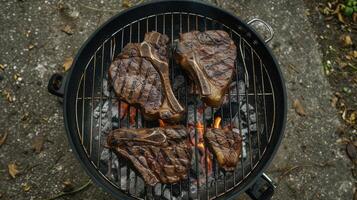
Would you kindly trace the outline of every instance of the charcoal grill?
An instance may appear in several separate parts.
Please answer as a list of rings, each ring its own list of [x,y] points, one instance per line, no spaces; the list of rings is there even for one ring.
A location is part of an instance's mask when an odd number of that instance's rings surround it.
[[[246,23],[235,16],[217,7],[201,2],[170,0],[147,3],[134,7],[116,15],[99,28],[86,42],[79,51],[72,65],[71,69],[66,75],[54,74],[49,81],[48,89],[53,94],[64,98],[64,121],[70,144],[82,166],[94,181],[118,199],[236,199],[243,192],[248,193],[252,199],[270,199],[274,191],[274,186],[269,178],[263,173],[273,157],[281,141],[286,118],[286,95],[284,83],[278,64],[266,44],[273,36],[272,29],[263,21],[256,19]],[[227,102],[220,108],[205,108],[200,116],[198,108],[203,102],[189,94],[188,84],[189,80],[172,58],[170,64],[171,83],[177,86],[176,80],[183,79],[174,93],[187,110],[186,118],[180,123],[187,125],[201,121],[206,128],[216,115],[222,116],[222,126],[229,124],[234,126],[239,132],[244,133],[243,155],[235,171],[231,173],[221,171],[213,157],[212,172],[207,171],[209,153],[205,146],[205,162],[201,163],[198,158],[200,153],[197,147],[198,141],[198,129],[195,125],[193,141],[194,155],[193,166],[189,173],[189,179],[170,185],[159,185],[152,187],[145,185],[139,175],[123,160],[118,159],[115,155],[104,147],[105,141],[105,135],[109,130],[120,127],[129,127],[133,128],[158,126],[157,122],[149,122],[144,120],[135,108],[129,106],[125,120],[119,120],[123,102],[117,100],[111,88],[107,73],[110,63],[126,44],[130,42],[142,42],[145,32],[158,31],[171,37],[172,52],[180,33],[196,30],[204,31],[213,29],[219,29],[227,31],[237,46],[238,55],[236,65],[237,74],[229,91],[226,96]],[[262,23],[267,27],[271,34],[265,41],[248,25],[258,22]],[[129,123],[134,109],[134,123]]]

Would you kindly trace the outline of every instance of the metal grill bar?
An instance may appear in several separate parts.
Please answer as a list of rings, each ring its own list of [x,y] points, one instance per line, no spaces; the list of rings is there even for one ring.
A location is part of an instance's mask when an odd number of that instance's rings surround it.
[[[256,115],[258,115],[258,111],[257,94],[256,96],[257,92],[256,79],[256,75],[255,68],[256,68],[254,60],[254,55],[252,50],[251,53],[252,64],[253,74],[253,86],[254,90],[255,110]],[[261,149],[260,132],[259,127],[260,129],[259,122],[259,118],[260,117],[256,116],[256,130],[258,146],[258,154],[260,160],[261,154]]]
[[[106,97],[102,96],[104,97],[99,96],[95,96],[93,97],[95,101],[104,100],[113,99],[117,97],[114,96]],[[251,93],[246,94],[249,96],[256,96],[254,95],[260,96],[264,96],[264,97],[268,96],[272,96],[274,94],[272,93],[256,93],[258,94]],[[245,97],[246,96],[245,92],[244,94],[240,94],[236,95],[237,94],[231,94],[231,96],[241,96]],[[90,96],[86,97],[84,97],[85,100],[90,100],[93,98]],[[78,97],[75,99],[80,100],[84,99],[82,97]]]
[[[94,99],[95,85],[96,66],[97,57],[97,53],[95,53],[94,56],[93,70],[92,81],[92,86],[91,90],[92,94],[91,108],[90,123],[91,124],[90,127],[91,127],[90,132],[89,155],[91,156],[93,145],[92,146],[93,132],[93,124],[94,116],[93,118],[94,108]]]
[[[245,104],[247,116],[247,136],[246,140],[248,144],[247,163],[241,155],[240,164],[232,174],[233,178],[224,172],[222,177],[216,159],[212,158],[213,170],[214,186],[209,185],[208,164],[209,150],[205,147],[204,165],[205,183],[201,184],[200,179],[200,166],[198,152],[197,108],[198,102],[194,99],[194,113],[195,149],[194,154],[196,162],[194,164],[197,176],[188,178],[188,188],[181,187],[184,182],[180,182],[179,187],[172,185],[161,185],[161,198],[174,199],[173,192],[178,187],[180,195],[185,189],[187,193],[187,199],[194,199],[217,197],[237,186],[246,178],[257,165],[260,157],[264,154],[266,147],[271,138],[274,121],[270,124],[270,118],[275,119],[275,98],[271,80],[264,64],[259,56],[248,42],[244,40],[238,32],[210,18],[192,13],[171,12],[150,16],[131,22],[117,31],[100,46],[88,62],[82,75],[77,93],[76,114],[78,133],[84,148],[90,159],[95,158],[93,164],[100,171],[102,147],[103,122],[104,120],[100,112],[99,119],[95,120],[93,115],[95,106],[103,107],[108,102],[108,111],[106,118],[112,119],[112,107],[114,102],[117,107],[119,119],[121,111],[121,102],[116,100],[110,84],[107,80],[107,87],[109,91],[109,96],[103,96],[104,88],[105,71],[109,67],[108,63],[112,62],[115,56],[116,38],[120,42],[120,51],[128,42],[132,42],[132,36],[137,38],[136,42],[140,42],[143,34],[140,30],[156,30],[170,35],[172,47],[177,36],[175,32],[181,33],[192,30],[227,29],[231,36],[236,42],[239,62],[244,66],[241,70],[238,61],[236,65],[236,70],[240,75],[235,78],[235,85],[236,93],[228,92],[228,113],[221,108],[221,115],[229,115],[229,121],[222,120],[222,126],[228,125],[232,128],[233,115],[238,118],[239,122],[243,121],[240,111],[233,113],[231,98],[236,98],[239,107]],[[144,185],[142,193],[138,183],[138,179],[136,172],[133,181],[130,176],[132,170],[126,163],[126,179],[122,180],[120,158],[117,164],[113,163],[112,152],[109,152],[108,169],[105,178],[120,190],[124,184],[127,194],[139,199],[155,198],[151,195],[157,195],[154,188]],[[256,137],[250,128],[251,123],[249,114],[253,110],[256,114]],[[178,74],[175,73],[175,61],[170,59],[170,76],[172,84]],[[188,109],[188,85],[187,78],[185,75],[185,97],[181,98]],[[193,181],[197,181],[197,194],[192,197],[190,188]],[[273,113],[268,115],[266,106],[272,102],[267,102],[267,98],[272,99],[273,103]],[[263,123],[266,142],[260,138],[260,127],[258,123]],[[86,84],[86,74],[92,70],[92,84]],[[130,127],[130,110],[135,108],[129,106],[126,117],[128,127]],[[113,172],[111,165],[116,164],[116,182],[112,181]],[[207,130],[206,117],[207,113],[203,112],[203,130]],[[136,108],[135,127],[139,128],[139,113]],[[240,92],[239,81],[245,81],[245,90]],[[142,127],[147,127],[148,123],[144,119],[141,112]],[[96,65],[101,54],[100,73]],[[242,134],[243,127],[238,122],[237,127]],[[253,91],[249,91],[249,80],[253,85]],[[258,113],[263,109],[263,119],[260,119]],[[96,95],[96,87],[100,87],[100,94]],[[211,107],[211,117],[217,111]],[[105,55],[106,51],[110,53],[109,61]],[[258,97],[261,97],[263,106],[258,102]],[[170,191],[168,196],[164,195],[166,189]],[[134,182],[134,188],[131,189],[130,181]],[[92,141],[97,136],[98,144]],[[110,119],[110,129],[114,128]],[[98,73],[101,80],[97,81],[97,73]],[[120,118],[117,123],[122,127]],[[250,98],[254,99],[252,104],[250,104]],[[89,140],[89,148],[85,147]],[[258,81],[257,77],[260,71],[260,77]],[[92,110],[87,114],[87,108]],[[186,127],[189,121],[186,117]],[[91,95],[86,96],[89,90]],[[170,54],[174,53],[173,47]],[[250,57],[245,55],[250,52]],[[268,86],[265,78],[268,78]],[[254,105],[253,109],[248,105]],[[99,120],[99,126],[95,125]],[[252,140],[258,142],[253,144]],[[111,45],[106,45],[108,41]],[[260,68],[256,68],[258,63]],[[89,118],[89,123],[85,122]],[[143,192],[147,196],[142,196]],[[223,180],[223,189],[221,185]],[[190,180],[194,178],[198,180]]]
[[[246,100],[245,105],[246,105],[247,119],[248,135],[249,151],[250,165],[250,169],[253,169],[253,162],[252,147],[251,138],[250,121],[250,117],[248,116],[250,112],[249,106],[248,104],[249,98],[247,94],[248,94],[248,92],[249,86],[248,88],[249,83],[249,79],[247,79],[249,76],[248,72],[246,63],[245,48],[245,43],[242,43],[242,39],[241,37],[239,48],[240,46],[240,52],[242,60],[244,66],[245,74],[248,74],[244,78],[244,80],[246,84],[245,92],[246,96],[245,95]]]

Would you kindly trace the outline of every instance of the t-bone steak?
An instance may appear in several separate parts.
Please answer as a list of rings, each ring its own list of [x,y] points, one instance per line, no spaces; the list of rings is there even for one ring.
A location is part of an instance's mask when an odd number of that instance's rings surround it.
[[[204,32],[197,31],[189,32],[181,34],[176,51],[176,60],[188,74],[191,79],[193,80],[197,87],[203,101],[209,106],[218,107],[222,104],[223,98],[230,84],[235,71],[235,62],[237,54],[236,50],[236,46],[227,32],[220,30],[209,30]]]
[[[109,74],[116,96],[132,105],[139,105],[145,118],[151,120],[158,119],[162,119],[166,121],[177,121],[183,117],[184,110],[174,95],[171,86],[169,78],[168,53],[168,46],[169,38],[165,35],[155,32],[149,32],[145,34],[145,40],[141,43],[128,43],[110,65]]]
[[[107,137],[107,146],[115,152],[120,157],[128,160],[141,175],[146,183],[152,186],[160,182],[166,184],[174,183],[187,178],[191,164],[192,152],[189,140],[189,135],[184,126],[168,126],[166,127],[162,127],[147,129],[148,128],[136,129],[127,129],[125,128],[113,130]]]

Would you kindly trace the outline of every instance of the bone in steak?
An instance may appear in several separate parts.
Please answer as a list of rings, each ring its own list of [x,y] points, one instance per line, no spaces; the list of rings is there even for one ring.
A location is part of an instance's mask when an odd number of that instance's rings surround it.
[[[128,160],[141,175],[146,183],[152,186],[160,182],[166,184],[174,183],[187,178],[191,163],[192,151],[189,142],[189,136],[184,126],[166,126],[168,127],[163,127],[147,129],[125,129],[125,128],[114,130],[107,136],[107,146],[111,149],[120,157]]]
[[[220,167],[227,171],[233,171],[238,163],[241,152],[242,140],[240,135],[230,130],[225,130],[214,128],[208,129],[204,135],[204,139],[209,148],[216,158]]]
[[[221,105],[224,96],[229,86],[234,73],[236,54],[236,47],[233,41],[229,36],[227,32],[220,30],[210,30],[203,32],[195,31],[181,34],[176,51],[176,60],[188,74],[190,78],[194,81],[198,89],[202,99],[208,106],[218,107]]]
[[[151,120],[160,118],[166,121],[176,121],[182,118],[184,110],[183,108],[173,94],[169,78],[168,53],[168,46],[169,38],[165,35],[155,32],[150,32],[145,34],[145,40],[141,43],[129,43],[124,47],[122,51],[111,64],[109,70],[109,77],[111,78],[113,87],[117,97],[133,105],[137,105],[141,107],[144,117]]]

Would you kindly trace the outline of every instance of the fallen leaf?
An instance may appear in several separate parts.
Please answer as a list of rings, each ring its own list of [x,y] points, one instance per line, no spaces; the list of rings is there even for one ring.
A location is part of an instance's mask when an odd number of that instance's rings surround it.
[[[0,139],[0,146],[2,146],[5,142],[7,138],[8,134],[6,131],[5,133]]]
[[[334,95],[331,100],[331,106],[335,108],[336,108],[337,103],[339,99],[336,95]]]
[[[352,45],[353,43],[350,35],[343,35],[342,37],[341,35],[341,40],[342,44],[344,47],[348,47]]]
[[[295,109],[296,113],[300,115],[301,116],[306,116],[306,113],[304,108],[301,103],[298,99],[295,99],[293,103],[293,108]]]
[[[19,81],[17,80],[21,81],[22,79],[21,75],[17,73],[16,74],[15,73],[13,77],[15,81]]]
[[[35,152],[36,153],[40,153],[42,151],[44,142],[45,140],[44,136],[42,134],[38,134],[40,135],[35,136],[32,141],[32,148]]]
[[[31,50],[36,46],[31,44],[28,46],[28,50]]]
[[[357,50],[353,50],[355,51],[350,51],[348,54],[349,56],[353,58],[357,58]]]
[[[340,12],[338,13],[337,14],[338,19],[341,23],[346,24],[346,23],[344,19],[344,18]]]
[[[63,68],[65,72],[69,70],[73,62],[73,58],[71,57],[67,58],[66,58],[63,65]]]
[[[355,12],[352,17],[353,18],[353,22],[357,22],[357,12]]]
[[[23,189],[26,193],[27,192],[31,189],[31,187],[28,183],[23,183],[25,184],[22,184]]]
[[[346,145],[351,142],[350,141],[348,138],[343,137],[336,140],[337,145],[338,144],[346,144]]]
[[[62,28],[61,31],[69,35],[72,35],[74,32],[71,26],[69,25],[64,25],[66,26]]]
[[[349,142],[351,143],[349,143],[346,145],[346,149],[347,155],[348,155],[350,159],[354,161],[356,158],[357,160],[357,150],[355,146],[354,147],[353,143]]]
[[[62,191],[65,192],[70,192],[74,190],[74,186],[70,180],[67,180],[63,182],[63,187]]]
[[[0,68],[1,70],[5,70],[5,66],[2,64],[0,64]]]
[[[3,91],[3,96],[7,99],[9,103],[11,103],[15,101],[15,97],[12,96],[10,92],[6,91]]]
[[[12,164],[8,164],[8,171],[11,177],[13,178],[17,177],[15,176],[20,173],[18,169],[17,170],[18,166],[14,163],[10,163]]]
[[[123,0],[122,3],[122,7],[123,7],[127,8],[132,7],[132,3],[128,0]]]

